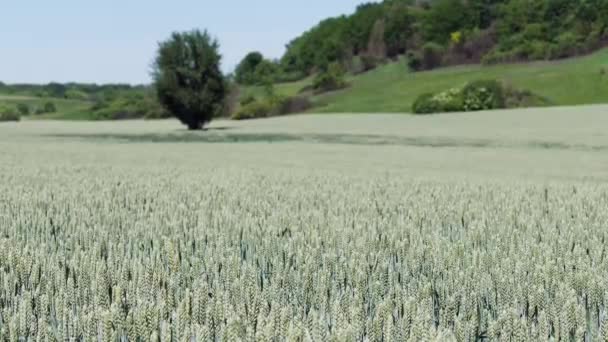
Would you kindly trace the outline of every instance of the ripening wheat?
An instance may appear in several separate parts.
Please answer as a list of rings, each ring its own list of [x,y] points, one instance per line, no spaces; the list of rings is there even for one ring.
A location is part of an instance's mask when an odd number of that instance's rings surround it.
[[[606,251],[608,232],[608,188],[586,186],[571,187],[561,186],[444,184],[384,178],[353,178],[335,175],[268,173],[239,170],[218,171],[97,169],[89,166],[76,170],[66,167],[16,171],[0,184],[0,341],[41,341],[366,341],[466,341],[608,340],[608,265]]]

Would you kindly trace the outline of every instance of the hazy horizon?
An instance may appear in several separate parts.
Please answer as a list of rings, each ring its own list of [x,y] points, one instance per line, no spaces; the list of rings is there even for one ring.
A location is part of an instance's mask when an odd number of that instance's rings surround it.
[[[287,43],[325,18],[353,12],[357,5],[366,1],[352,0],[329,2],[319,0],[289,3],[277,0],[266,0],[244,3],[231,0],[211,5],[207,1],[183,0],[169,2],[135,0],[125,3],[116,0],[87,2],[72,0],[58,0],[52,3],[26,0],[9,4],[0,25],[0,40],[2,44],[0,71],[0,82],[45,84],[50,82],[113,83],[145,84],[150,82],[149,73],[158,42],[169,37],[172,32],[196,29],[207,30],[220,41],[222,57],[222,69],[229,73],[246,53],[256,50],[271,58],[277,58],[282,55]]]

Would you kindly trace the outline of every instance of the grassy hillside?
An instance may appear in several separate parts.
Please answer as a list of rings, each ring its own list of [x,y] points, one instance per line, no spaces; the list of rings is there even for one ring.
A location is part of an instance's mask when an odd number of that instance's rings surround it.
[[[53,119],[76,120],[87,120],[91,118],[89,109],[91,105],[90,102],[78,100],[71,100],[52,98],[45,98],[25,96],[9,95],[4,95],[0,94],[0,104],[6,104],[11,106],[15,106],[19,104],[25,104],[29,106],[32,113],[27,119]],[[35,108],[42,107],[48,102],[53,102],[58,110],[54,113],[51,113],[39,115],[34,115]]]
[[[527,89],[547,98],[555,105],[595,104],[608,102],[608,48],[588,56],[552,62],[540,62],[487,66],[473,65],[444,68],[431,71],[414,73],[408,72],[405,60],[388,64],[362,75],[350,77],[351,86],[347,89],[332,93],[313,97],[317,106],[311,112],[330,113],[348,113],[410,112],[412,104],[418,95],[425,93],[441,91],[451,87],[462,85],[468,81],[483,79],[497,79],[506,81],[518,88]],[[276,86],[277,92],[287,95],[293,95],[310,83],[311,79],[302,82],[282,84]],[[250,93],[258,90],[247,89],[242,93]]]

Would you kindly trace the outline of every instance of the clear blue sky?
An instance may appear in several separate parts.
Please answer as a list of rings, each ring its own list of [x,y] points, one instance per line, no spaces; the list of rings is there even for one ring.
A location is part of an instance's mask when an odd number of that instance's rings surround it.
[[[63,82],[72,81],[106,83],[110,82],[149,83],[149,72],[158,41],[165,39],[174,31],[190,30],[194,28],[207,29],[220,40],[224,71],[231,71],[241,58],[249,51],[258,50],[270,57],[281,57],[285,44],[324,18],[353,12],[360,0],[169,0],[18,0],[8,1],[1,6],[2,17],[0,21],[0,81],[8,83],[26,82],[31,83]]]

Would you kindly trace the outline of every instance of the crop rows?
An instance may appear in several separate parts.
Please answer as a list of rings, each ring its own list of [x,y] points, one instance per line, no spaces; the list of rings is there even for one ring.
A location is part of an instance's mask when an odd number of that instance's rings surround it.
[[[17,170],[0,181],[0,341],[240,341],[538,341],[607,340],[608,264],[606,254],[608,231],[608,190],[602,187],[416,182],[386,177],[356,178],[316,173],[291,175],[277,171],[270,175],[248,170],[222,172],[216,170],[155,172],[84,168],[79,170]]]

